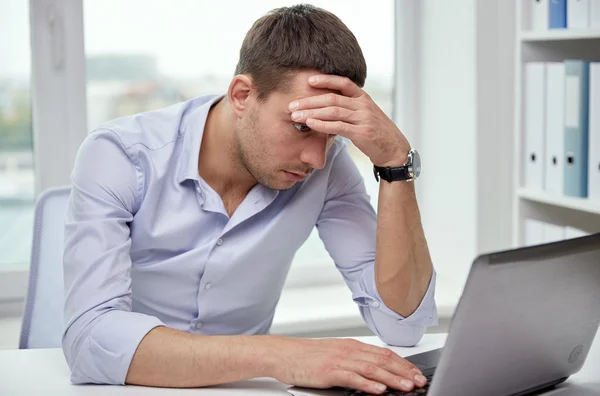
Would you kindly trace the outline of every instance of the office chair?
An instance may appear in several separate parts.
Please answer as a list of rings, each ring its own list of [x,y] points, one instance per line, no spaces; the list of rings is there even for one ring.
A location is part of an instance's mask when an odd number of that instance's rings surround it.
[[[51,188],[42,193],[36,203],[34,221],[34,228],[28,289],[22,323],[19,348],[21,349],[61,347],[63,323],[64,286],[63,271],[64,221],[71,188],[67,187]]]

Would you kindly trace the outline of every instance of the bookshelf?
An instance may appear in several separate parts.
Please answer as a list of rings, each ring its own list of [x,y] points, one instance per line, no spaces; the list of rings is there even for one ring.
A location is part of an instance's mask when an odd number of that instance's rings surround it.
[[[532,31],[526,30],[520,32],[520,42],[545,42],[560,41],[583,40],[600,40],[600,30],[596,29],[588,29],[572,30],[554,29],[556,30],[540,31]]]
[[[550,193],[542,189],[524,188],[525,136],[525,65],[529,62],[559,62],[569,59],[580,59],[590,61],[600,61],[600,29],[565,29],[531,30],[531,1],[515,0],[517,21],[516,25],[515,66],[514,136],[515,152],[514,160],[513,229],[513,245],[518,246],[526,246],[526,220],[530,219],[564,227],[571,227],[588,233],[600,232],[600,201],[593,201],[589,199],[569,197]]]
[[[520,199],[554,206],[558,208],[564,208],[587,213],[596,216],[600,216],[600,202],[591,201],[587,199],[582,198],[559,196],[549,194],[543,191],[537,191],[524,188],[518,188],[517,193]]]

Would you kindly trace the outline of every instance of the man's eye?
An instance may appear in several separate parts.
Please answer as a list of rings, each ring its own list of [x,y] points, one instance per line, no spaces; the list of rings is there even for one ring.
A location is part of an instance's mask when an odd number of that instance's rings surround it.
[[[293,123],[294,127],[300,132],[306,133],[311,131],[311,128],[310,128],[306,125],[305,124]]]

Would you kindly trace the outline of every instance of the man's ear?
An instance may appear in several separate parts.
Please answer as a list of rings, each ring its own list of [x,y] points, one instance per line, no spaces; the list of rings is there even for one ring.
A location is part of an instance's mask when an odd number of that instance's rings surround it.
[[[234,77],[231,82],[228,91],[228,100],[230,103],[233,111],[237,118],[241,118],[247,111],[255,91],[255,86],[252,80],[248,75],[240,74]]]

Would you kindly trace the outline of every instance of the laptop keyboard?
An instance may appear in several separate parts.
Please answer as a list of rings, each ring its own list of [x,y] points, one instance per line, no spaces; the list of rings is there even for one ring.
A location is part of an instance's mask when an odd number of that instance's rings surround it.
[[[428,382],[424,387],[420,388],[416,387],[411,391],[408,392],[399,390],[388,389],[381,395],[394,396],[412,396],[427,395],[429,388],[433,375],[426,376]],[[364,396],[373,395],[375,394],[368,393],[361,391],[350,389],[346,389],[344,393],[345,396]]]

